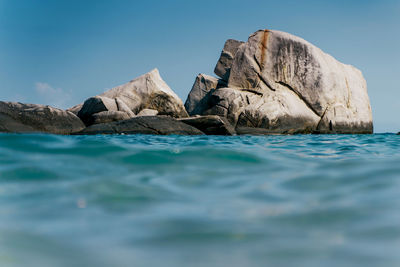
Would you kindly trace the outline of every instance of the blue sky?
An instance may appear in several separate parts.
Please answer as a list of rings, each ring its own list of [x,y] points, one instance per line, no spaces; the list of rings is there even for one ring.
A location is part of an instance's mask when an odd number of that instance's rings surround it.
[[[130,1],[116,0],[112,1],[68,0],[0,0],[0,100],[48,104],[64,108],[82,102],[88,97],[128,81],[157,67],[165,81],[184,101],[198,73],[213,74],[214,67],[226,39],[231,38],[246,40],[253,31],[266,28],[281,30],[297,35],[316,45],[342,62],[354,65],[362,71],[367,81],[376,132],[400,132],[400,88],[398,84],[400,73],[400,1],[381,0],[377,1],[364,0],[308,1],[262,1],[250,0],[242,1]]]

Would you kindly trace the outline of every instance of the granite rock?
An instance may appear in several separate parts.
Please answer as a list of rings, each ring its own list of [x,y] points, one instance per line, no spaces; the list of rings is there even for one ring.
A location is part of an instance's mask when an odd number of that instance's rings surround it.
[[[103,134],[144,134],[167,135],[200,135],[205,134],[194,127],[168,116],[140,116],[129,119],[115,122],[96,124],[92,125],[86,128],[82,131],[76,134],[86,135]]]
[[[207,115],[216,115],[224,117],[235,127],[238,134],[256,132],[249,129],[260,129],[257,133],[373,133],[372,114],[368,95],[366,82],[359,70],[352,66],[341,63],[312,44],[298,37],[284,32],[269,30],[261,30],[251,35],[246,43],[241,43],[228,40],[216,68],[215,73],[227,80],[226,88],[217,88],[209,90],[201,99],[197,100],[196,114]],[[231,57],[225,56],[230,60],[220,59],[229,52]]]
[[[115,99],[110,98],[101,96],[95,96],[97,97],[92,97],[86,100],[77,115],[86,125],[90,125],[94,123],[94,120],[93,115],[100,112],[107,111],[118,111],[118,107],[116,102]]]
[[[229,77],[230,73],[231,66],[234,58],[235,58],[236,53],[241,45],[245,43],[244,42],[235,40],[233,39],[228,39],[225,43],[224,47],[222,51],[219,59],[214,70],[214,73],[219,76],[222,80],[227,81]]]
[[[93,124],[93,114],[104,111],[122,111],[128,113],[131,118],[142,110],[147,109],[156,110],[158,115],[166,115],[178,118],[188,116],[181,99],[177,96],[161,78],[157,69],[153,70],[127,83],[109,90],[97,96],[92,97],[86,100],[85,103],[76,105],[67,110],[78,115],[87,125]]]
[[[137,115],[138,116],[154,116],[158,115],[158,111],[153,109],[144,109],[140,111]]]
[[[279,101],[287,112],[286,122],[297,121],[296,116],[291,116],[288,109],[293,109],[294,97],[309,110],[302,117],[310,118],[311,113],[320,118],[314,128],[314,132],[327,133],[373,133],[372,115],[366,82],[361,72],[353,66],[341,63],[312,44],[298,37],[284,32],[269,30],[261,30],[251,35],[246,43],[238,48],[230,70],[228,87],[236,90],[251,92],[263,98],[265,103],[270,103],[268,99],[274,99]],[[263,114],[270,119],[269,111],[265,110]],[[290,95],[290,101],[286,98],[282,95]],[[282,113],[279,117],[284,118],[286,114]]]
[[[123,100],[117,97],[116,96],[115,100],[117,107],[118,111],[124,112],[128,114],[130,117],[134,117],[135,115],[134,111],[133,113],[132,111]]]
[[[194,83],[185,103],[185,107],[187,111],[191,116],[200,114],[201,110],[203,110],[204,101],[202,101],[209,91],[221,87],[225,87],[226,83],[221,80],[211,76],[203,74],[199,74],[196,78]]]
[[[227,118],[230,123],[236,128],[260,128],[265,129],[269,132],[274,133],[278,132],[283,133],[312,133],[316,128],[320,119],[317,115],[310,111],[306,104],[299,99],[293,92],[289,91],[278,92],[277,94],[264,96],[251,92],[229,88],[221,88],[212,92],[208,97],[208,109],[203,111],[203,115],[216,115]]]
[[[182,117],[188,117],[188,115],[181,100],[161,78],[158,70],[155,69],[123,85],[111,89],[100,95],[106,97],[114,99],[117,98],[124,102],[133,113],[137,114],[144,109],[152,109],[157,110],[159,115],[166,115],[177,118]]]
[[[199,116],[179,119],[180,121],[192,126],[200,130],[206,134],[209,135],[235,135],[236,133],[234,127],[230,124],[226,118],[217,116],[215,115],[209,115],[207,116]]]
[[[68,135],[82,130],[85,126],[81,120],[76,115],[71,112],[48,106],[35,104],[26,104],[14,102],[4,102],[0,101],[0,132],[23,133],[32,133],[39,132],[43,133],[60,134]]]
[[[83,103],[79,103],[81,104],[78,104],[72,107],[67,109],[66,111],[72,112],[73,114],[78,115],[78,114],[81,109],[83,105]]]
[[[126,120],[131,118],[135,115],[131,116],[129,113],[121,111],[101,111],[103,112],[96,113],[92,115],[93,123],[94,124],[106,123],[115,121]]]

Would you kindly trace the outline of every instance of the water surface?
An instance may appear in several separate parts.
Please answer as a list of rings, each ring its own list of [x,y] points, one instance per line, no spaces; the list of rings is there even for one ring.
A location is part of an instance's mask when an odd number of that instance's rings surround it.
[[[193,266],[400,266],[400,137],[392,134],[353,135],[240,136],[234,137],[194,136],[69,136],[0,134],[0,266]]]

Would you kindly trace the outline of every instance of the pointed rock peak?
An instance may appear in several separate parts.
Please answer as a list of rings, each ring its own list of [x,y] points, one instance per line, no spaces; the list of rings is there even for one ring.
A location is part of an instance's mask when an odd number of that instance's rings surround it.
[[[214,72],[214,73],[222,79],[226,81],[228,81],[230,72],[230,69],[232,65],[233,60],[238,49],[244,42],[232,39],[228,39],[225,43],[219,59],[215,67]]]
[[[131,83],[136,83],[143,84],[148,82],[153,84],[153,85],[157,87],[157,89],[163,92],[172,96],[179,101],[183,102],[182,101],[179,97],[167,84],[162,78],[157,68],[155,68],[150,71],[132,80],[128,83],[119,87],[126,86]],[[147,89],[147,85],[143,87],[137,87],[137,90],[143,90]]]
[[[138,113],[144,109],[153,109],[157,111],[159,115],[166,115],[179,118],[188,116],[182,101],[172,90],[161,77],[157,68],[156,68],[122,85],[113,88],[95,97],[90,98],[94,104],[89,106],[87,102],[82,108],[78,105],[70,109],[80,114],[83,115],[83,107],[89,107],[89,109],[85,109],[85,114],[87,113],[86,123],[93,121],[93,115],[102,111],[122,111],[131,116]],[[105,105],[98,105],[99,99],[104,104],[104,101],[109,99],[114,102],[115,108],[109,108]]]
[[[198,74],[190,92],[185,103],[186,111],[191,115],[195,115],[200,113],[199,108],[203,109],[200,104],[209,91],[217,88],[221,84],[220,80],[214,77],[204,74]]]

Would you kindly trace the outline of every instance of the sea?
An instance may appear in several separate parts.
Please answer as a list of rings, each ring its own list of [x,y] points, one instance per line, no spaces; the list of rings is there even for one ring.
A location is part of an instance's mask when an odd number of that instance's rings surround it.
[[[50,267],[111,266],[116,267],[135,266],[227,266],[231,267],[278,266],[336,267],[341,266],[400,266],[400,136],[392,134],[354,135],[281,135],[259,136],[163,136],[143,135],[83,136],[63,136],[40,134],[0,134],[0,267]]]

